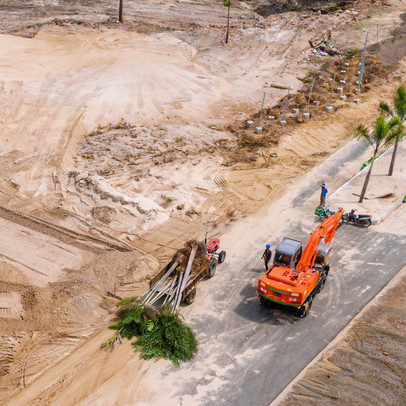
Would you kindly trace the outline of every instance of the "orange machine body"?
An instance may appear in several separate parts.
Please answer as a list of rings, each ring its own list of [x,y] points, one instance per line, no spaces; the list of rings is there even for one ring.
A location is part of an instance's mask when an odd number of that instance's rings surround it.
[[[338,212],[324,220],[322,224],[312,232],[308,242],[298,262],[291,267],[285,266],[275,263],[277,253],[275,256],[274,264],[262,275],[258,282],[257,293],[267,299],[282,304],[291,306],[300,307],[326,276],[323,267],[327,260],[332,239],[339,224],[344,210],[341,207]]]

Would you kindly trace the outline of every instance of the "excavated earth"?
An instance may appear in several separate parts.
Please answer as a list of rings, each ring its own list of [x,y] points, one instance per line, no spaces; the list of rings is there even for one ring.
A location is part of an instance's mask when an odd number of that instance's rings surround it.
[[[0,0],[0,228],[4,237],[0,245],[0,388],[2,405],[79,346],[86,352],[86,338],[105,328],[113,313],[117,297],[140,294],[145,288],[148,280],[188,239],[202,239],[207,230],[216,235],[231,222],[252,214],[283,193],[288,185],[353,137],[353,130],[359,122],[369,123],[375,116],[378,102],[392,99],[394,89],[406,80],[405,15],[401,2],[360,1],[332,8],[314,1],[301,2],[299,11],[291,2],[241,1],[231,7],[230,44],[225,44],[226,9],[218,2],[207,0],[191,2],[181,0],[125,2],[124,25],[117,22],[116,1]],[[353,107],[361,53],[348,51],[362,48],[366,30],[371,30],[360,106]],[[36,404],[46,404],[65,383],[57,381]],[[287,88],[291,88],[285,127],[276,122],[283,117]],[[263,131],[256,135],[246,124],[251,119],[256,127],[261,116]],[[305,112],[309,108],[312,120],[306,122],[293,109]],[[336,113],[328,115],[324,108],[332,102]],[[342,94],[329,89],[338,87],[341,79]],[[263,116],[259,109],[265,91]],[[313,95],[307,96],[314,78]]]

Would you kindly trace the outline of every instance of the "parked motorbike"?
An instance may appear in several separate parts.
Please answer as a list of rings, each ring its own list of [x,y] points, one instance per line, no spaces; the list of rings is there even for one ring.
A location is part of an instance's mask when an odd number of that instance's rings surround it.
[[[372,223],[371,216],[369,215],[364,214],[356,215],[355,213],[356,209],[352,209],[349,213],[344,213],[342,217],[343,222],[348,223],[352,223],[360,225],[364,227],[369,227]]]

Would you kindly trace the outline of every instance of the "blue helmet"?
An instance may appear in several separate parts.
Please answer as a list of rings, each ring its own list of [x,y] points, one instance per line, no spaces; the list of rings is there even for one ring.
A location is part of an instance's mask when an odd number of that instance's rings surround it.
[[[271,247],[270,244],[266,244],[266,248],[270,248]]]

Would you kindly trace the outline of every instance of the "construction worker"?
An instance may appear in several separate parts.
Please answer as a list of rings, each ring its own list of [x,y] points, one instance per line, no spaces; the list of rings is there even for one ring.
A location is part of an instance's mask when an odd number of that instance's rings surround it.
[[[326,187],[324,181],[321,185],[320,205],[321,207],[325,207],[326,201],[326,196],[328,192],[328,189]]]
[[[271,260],[272,255],[272,251],[270,249],[270,244],[267,244],[264,252],[261,258],[262,259],[264,259],[265,267],[265,268],[267,271],[269,267],[268,265]]]

